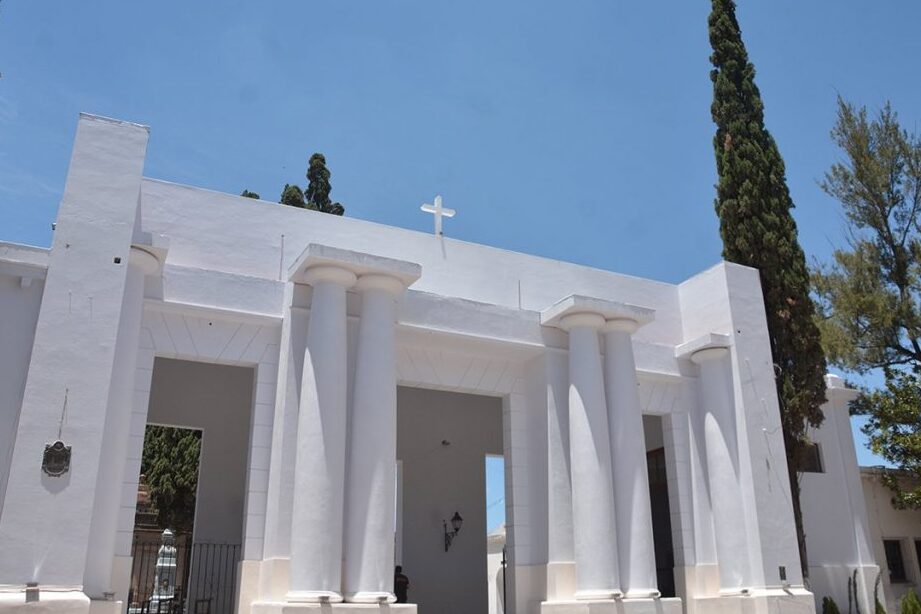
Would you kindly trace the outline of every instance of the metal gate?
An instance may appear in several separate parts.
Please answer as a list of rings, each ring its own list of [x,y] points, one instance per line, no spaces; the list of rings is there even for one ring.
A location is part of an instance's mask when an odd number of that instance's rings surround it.
[[[127,614],[233,614],[235,605],[237,568],[241,557],[241,544],[207,543],[196,543],[182,536],[176,537],[166,531],[161,541],[136,541],[133,546],[133,563],[127,609]]]

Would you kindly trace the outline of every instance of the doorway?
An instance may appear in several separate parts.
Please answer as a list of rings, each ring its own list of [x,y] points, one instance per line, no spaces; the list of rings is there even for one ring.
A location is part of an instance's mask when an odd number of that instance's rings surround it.
[[[132,575],[128,614],[147,612],[181,612],[191,614],[232,614],[236,600],[236,575],[241,556],[245,515],[247,466],[253,407],[254,369],[248,368],[156,357],[154,362],[135,526]]]
[[[658,589],[662,597],[676,597],[674,573],[674,551],[671,522],[671,517],[662,416],[643,416],[647,452],[646,455],[652,517],[654,546]]]
[[[400,386],[398,390],[397,447],[401,478],[398,491],[402,496],[397,508],[401,510],[398,551],[402,558],[398,562],[410,580],[409,601],[419,605],[420,611],[450,614],[486,614],[489,610],[486,474],[487,458],[501,457],[504,453],[502,401],[500,398]],[[451,523],[456,514],[461,519],[459,530],[455,531],[458,523]]]

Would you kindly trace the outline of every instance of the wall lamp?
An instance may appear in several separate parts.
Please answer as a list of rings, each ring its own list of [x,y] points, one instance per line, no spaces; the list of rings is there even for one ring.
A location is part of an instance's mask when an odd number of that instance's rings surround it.
[[[455,513],[450,520],[451,526],[451,530],[448,529],[448,521],[443,520],[444,534],[444,544],[445,552],[448,551],[454,539],[461,529],[463,523],[463,519],[456,510]]]

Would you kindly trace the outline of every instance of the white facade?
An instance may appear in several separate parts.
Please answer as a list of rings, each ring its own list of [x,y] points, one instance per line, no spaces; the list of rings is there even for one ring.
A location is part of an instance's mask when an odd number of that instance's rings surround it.
[[[2,310],[0,471],[0,612],[23,608],[25,584],[38,583],[42,603],[59,612],[119,612],[127,595],[137,475],[158,357],[250,368],[253,386],[240,542],[243,548],[235,597],[238,612],[377,611],[391,599],[392,563],[418,551],[416,564],[443,570],[466,550],[463,530],[449,551],[441,549],[442,521],[456,504],[469,519],[485,517],[476,480],[439,491],[451,473],[411,479],[413,461],[439,469],[437,454],[494,455],[495,440],[467,444],[492,431],[505,456],[508,612],[533,613],[814,611],[813,596],[803,587],[758,272],[724,262],[676,286],[415,232],[162,182],[142,177],[148,130],[142,126],[82,115],[51,250],[0,244],[0,306]],[[410,455],[398,437],[398,417],[420,408],[396,387],[493,397],[502,425],[464,435],[443,421],[423,431],[433,444]],[[642,416],[659,416],[668,483],[669,531],[652,523]],[[669,538],[676,598],[660,598],[653,541]],[[59,478],[41,472],[44,446],[59,439],[72,448],[71,467]],[[475,538],[483,560],[470,576],[486,592],[486,528]],[[420,612],[470,612],[419,600]],[[392,604],[389,612],[416,611],[416,605]],[[406,490],[412,479],[429,480],[428,487]],[[394,529],[394,516],[417,518]],[[450,581],[467,582],[465,566]],[[431,538],[434,548],[412,546]]]

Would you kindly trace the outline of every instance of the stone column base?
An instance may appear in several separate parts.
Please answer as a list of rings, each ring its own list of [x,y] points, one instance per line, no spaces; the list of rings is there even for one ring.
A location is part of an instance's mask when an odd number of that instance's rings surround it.
[[[60,590],[56,591],[50,590],[40,591],[39,601],[27,603],[25,601],[25,591],[17,592],[0,592],[0,614],[20,614],[24,613],[33,614],[88,614],[91,610],[91,601],[82,591],[72,590]],[[119,602],[102,602],[106,603],[121,603]]]
[[[646,598],[641,599],[587,600],[578,600],[550,602],[541,602],[541,614],[682,614],[682,603],[680,598],[664,598],[658,599]]]
[[[751,595],[724,595],[694,599],[695,611],[699,614],[816,614],[814,595],[801,587],[800,588],[755,590]]]
[[[371,614],[375,612],[382,614],[417,614],[417,604],[373,604],[341,603],[329,604],[307,603],[267,602],[255,602],[252,606],[251,614]]]

